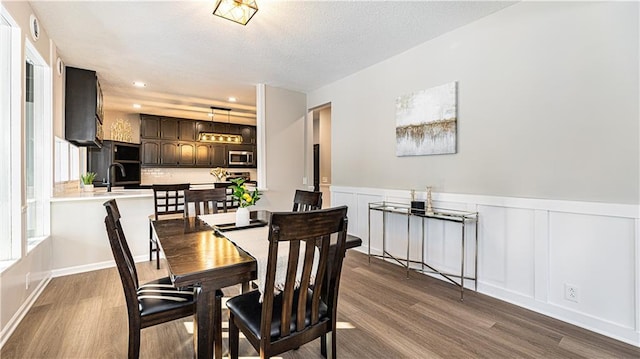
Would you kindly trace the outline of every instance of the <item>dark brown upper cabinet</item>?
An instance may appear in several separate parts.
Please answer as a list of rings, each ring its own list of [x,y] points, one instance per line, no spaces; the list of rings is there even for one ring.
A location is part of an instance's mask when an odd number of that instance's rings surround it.
[[[197,135],[198,137],[201,132],[213,132],[213,122],[209,121],[197,121],[196,124],[196,137]]]
[[[240,127],[241,133],[243,140],[243,144],[256,144],[256,127],[254,126],[250,126],[244,125]]]
[[[196,141],[196,135],[195,126],[196,122],[192,120],[179,120],[178,123],[178,136],[180,141]]]
[[[65,72],[66,76],[65,83],[65,138],[70,142],[78,146],[89,147],[101,147],[103,140],[103,131],[102,127],[103,115],[103,97],[99,82],[95,71],[87,70],[71,67],[66,67]]]
[[[179,138],[178,125],[178,121],[173,118],[162,118],[160,121],[160,138],[164,140],[178,140]]]
[[[141,138],[159,139],[160,135],[160,118],[156,116],[140,114],[141,121],[141,125],[140,134]]]

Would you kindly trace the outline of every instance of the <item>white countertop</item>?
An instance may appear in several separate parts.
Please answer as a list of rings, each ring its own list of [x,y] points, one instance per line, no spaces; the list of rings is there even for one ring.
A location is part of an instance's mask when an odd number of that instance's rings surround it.
[[[96,200],[105,200],[113,198],[136,198],[153,197],[153,191],[150,189],[131,189],[113,188],[111,192],[107,192],[105,188],[98,188],[93,192],[72,191],[56,194],[51,198],[51,202],[79,201]]]

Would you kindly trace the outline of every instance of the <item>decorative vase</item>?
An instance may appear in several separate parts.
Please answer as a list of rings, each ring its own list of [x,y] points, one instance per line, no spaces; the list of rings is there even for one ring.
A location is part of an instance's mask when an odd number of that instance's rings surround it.
[[[238,227],[248,226],[250,222],[250,213],[248,208],[246,207],[238,207],[236,213],[236,220],[235,224],[237,228]]]
[[[92,184],[84,184],[83,187],[83,192],[93,192],[94,190],[94,185]]]

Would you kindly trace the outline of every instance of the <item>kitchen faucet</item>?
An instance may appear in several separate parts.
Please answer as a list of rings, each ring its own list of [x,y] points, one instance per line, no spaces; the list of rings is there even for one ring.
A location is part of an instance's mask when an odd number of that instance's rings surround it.
[[[116,166],[120,168],[121,174],[124,178],[125,174],[126,176],[124,166],[121,164],[116,162],[109,165],[107,173],[107,192],[111,192],[111,188],[112,184],[111,179],[111,170],[113,166]]]

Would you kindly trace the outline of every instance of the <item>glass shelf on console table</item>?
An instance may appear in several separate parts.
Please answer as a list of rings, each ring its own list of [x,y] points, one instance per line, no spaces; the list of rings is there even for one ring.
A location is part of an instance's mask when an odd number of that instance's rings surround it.
[[[475,289],[477,292],[477,254],[478,236],[477,232],[478,212],[461,211],[448,209],[434,208],[432,214],[423,209],[411,208],[410,204],[393,202],[383,201],[369,203],[368,220],[368,247],[369,263],[372,256],[384,259],[385,261],[388,257],[407,269],[407,278],[411,267],[411,263],[416,263],[421,265],[421,269],[414,269],[423,273],[435,273],[440,275],[456,286],[460,288],[460,299],[463,300],[464,290],[464,279],[474,280]],[[459,223],[461,228],[461,234],[460,238],[461,248],[461,252],[460,273],[447,273],[437,269],[425,262],[424,254],[425,252],[425,239],[424,223],[425,219],[439,220]],[[398,258],[387,251],[386,244],[386,236],[385,225],[388,214],[394,214],[406,216],[407,228],[407,233],[406,258]],[[422,219],[421,232],[421,260],[410,260],[410,217],[416,217]],[[382,212],[382,255],[371,254],[371,215],[372,211]],[[465,276],[465,272],[466,252],[465,248],[466,240],[466,224],[472,224],[475,226],[474,267],[474,277]],[[429,270],[424,270],[426,266]],[[453,279],[457,278],[459,282]]]

